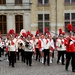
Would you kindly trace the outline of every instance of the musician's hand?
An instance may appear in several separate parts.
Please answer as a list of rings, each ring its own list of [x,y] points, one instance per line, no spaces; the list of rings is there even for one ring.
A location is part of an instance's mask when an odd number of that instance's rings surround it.
[[[60,45],[60,49],[62,46],[63,45]]]
[[[73,40],[69,39],[69,43]]]
[[[38,44],[38,43],[39,42],[35,43]]]
[[[20,47],[21,46],[24,44],[20,43]]]
[[[10,45],[10,43],[7,44]]]

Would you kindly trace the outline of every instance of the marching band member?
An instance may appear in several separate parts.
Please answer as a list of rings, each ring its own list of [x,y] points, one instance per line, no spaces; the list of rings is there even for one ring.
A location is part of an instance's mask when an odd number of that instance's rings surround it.
[[[8,50],[9,58],[9,67],[11,64],[13,68],[14,67],[15,59],[14,60],[15,55],[15,51],[16,49],[15,44],[16,42],[14,38],[14,30],[12,28],[9,32],[10,36],[8,44],[8,48],[9,52]]]
[[[59,62],[60,59],[61,61],[60,57],[62,56],[62,65],[64,65],[64,56],[66,48],[64,42],[63,36],[62,33],[62,29],[60,27],[59,31],[59,35],[57,40],[56,43],[58,54],[57,65]]]
[[[44,51],[43,47],[43,43],[44,35],[41,35],[39,39],[38,44],[40,55],[40,62],[44,63],[44,56],[43,49]]]
[[[35,39],[36,39],[34,35],[33,34],[32,38],[34,46],[34,47],[33,51],[34,50],[33,54],[32,59],[36,59],[36,55],[35,46]]]
[[[26,62],[27,65],[32,66],[32,54],[34,50],[34,45],[31,35],[30,31],[27,31],[27,35],[25,43],[25,50]]]
[[[54,46],[54,42],[52,38],[52,37],[51,33],[49,36],[50,42],[50,63],[52,63],[52,54],[55,48]]]
[[[25,40],[24,35],[24,33],[22,33],[22,34],[19,38],[17,42],[18,44],[18,61],[19,59],[19,54],[21,51],[21,61],[25,63],[25,53],[24,49],[25,45],[24,38]]]
[[[2,38],[0,38],[0,56],[1,58],[2,46]]]
[[[36,33],[35,37],[36,37],[35,42],[35,46],[36,56],[36,60],[35,58],[36,62],[38,58],[40,62],[40,55],[39,46],[39,42],[38,44],[39,40],[39,31],[37,29]]]
[[[75,39],[73,38],[72,31],[72,24],[68,24],[67,26],[68,30],[68,36],[65,41],[66,49],[66,63],[65,68],[67,72],[68,70],[68,68],[70,60],[71,60],[71,65],[72,63],[71,67],[72,65],[72,72],[75,72],[75,41],[74,43]]]
[[[45,32],[45,38],[43,40],[43,45],[44,51],[43,49],[44,53],[44,66],[46,61],[46,55],[47,57],[47,65],[49,66],[50,65],[49,60],[50,59],[49,54],[50,45],[50,41],[48,37],[48,33]]]
[[[6,48],[5,47],[6,52],[5,56],[7,56],[7,62],[9,59],[8,52],[8,48],[9,38],[10,38],[8,34],[5,40],[5,44]]]

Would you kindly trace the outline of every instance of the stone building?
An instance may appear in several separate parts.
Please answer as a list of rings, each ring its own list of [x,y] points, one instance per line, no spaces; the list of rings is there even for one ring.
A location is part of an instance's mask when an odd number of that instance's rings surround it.
[[[35,32],[38,28],[41,33],[45,32],[44,31],[45,26],[47,28],[54,34],[56,33],[56,34],[58,33],[58,29],[61,28],[62,28],[62,30],[66,31],[66,26],[68,23],[72,23],[74,28],[75,24],[75,0],[0,0],[0,30],[2,34],[4,34],[8,33],[8,31],[12,28],[14,29],[16,33],[19,33],[22,28],[26,29],[24,30],[30,30],[34,35],[35,33]]]
[[[31,0],[0,0],[0,30],[2,34],[7,34],[10,29],[14,29],[16,33],[19,33],[21,29],[25,28],[23,29],[27,30],[30,30],[30,20],[31,6],[31,2],[32,4]]]
[[[75,0],[32,0],[32,6],[31,10],[32,8],[31,13],[31,30],[34,34],[37,28],[38,30],[39,28],[40,32],[44,32],[44,28],[47,27],[52,33],[53,34],[58,33],[59,28],[62,28],[63,31],[66,31],[66,26],[68,23],[72,23],[74,27],[75,23]]]

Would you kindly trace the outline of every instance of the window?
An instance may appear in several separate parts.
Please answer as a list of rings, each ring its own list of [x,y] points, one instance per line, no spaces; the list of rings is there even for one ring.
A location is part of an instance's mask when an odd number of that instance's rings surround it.
[[[70,0],[65,0],[65,2],[70,2]]]
[[[72,13],[72,20],[75,20],[75,13]]]
[[[16,28],[16,33],[19,33],[22,28],[23,30],[23,16],[21,15],[16,15],[15,18],[15,28],[16,26],[15,30]]]
[[[70,0],[65,0],[65,2],[70,2]]]
[[[65,4],[74,4],[75,2],[75,0],[64,0]]]
[[[7,26],[6,19],[6,15],[0,15],[0,30],[2,34],[7,34]]]
[[[66,29],[67,24],[71,23],[73,26],[74,29],[75,25],[75,13],[65,13],[65,21],[64,19],[65,23],[64,21],[65,27],[65,31],[67,31],[67,27]]]
[[[41,4],[43,3],[42,0],[38,0],[38,3]]]
[[[72,2],[75,2],[75,0],[72,0]]]
[[[15,0],[15,4],[18,5],[22,5],[22,0]]]
[[[45,14],[44,17],[45,15],[44,19],[45,21],[49,20],[49,14]]]
[[[65,5],[66,4],[70,4],[70,0],[64,0]]]
[[[70,13],[65,13],[65,20],[70,20]]]
[[[44,0],[44,4],[48,4],[49,0]]]
[[[40,33],[43,33],[43,27],[46,28],[48,28],[50,31],[50,23],[49,14],[44,14],[44,16],[43,18],[43,14],[38,14],[38,31],[39,29]],[[44,27],[43,25],[44,23]]]
[[[0,4],[6,4],[6,0],[0,0]]]
[[[44,4],[45,5],[49,5],[49,0],[38,0],[38,4],[39,6]]]
[[[43,21],[43,14],[38,14],[38,20],[41,21],[39,20]]]

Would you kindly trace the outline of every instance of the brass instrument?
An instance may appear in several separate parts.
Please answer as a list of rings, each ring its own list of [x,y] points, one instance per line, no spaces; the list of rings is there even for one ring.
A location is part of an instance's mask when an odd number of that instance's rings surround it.
[[[33,46],[30,42],[29,44],[29,41],[26,41],[25,43],[25,47],[29,50],[30,50],[34,47]]]

